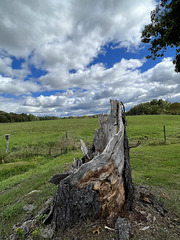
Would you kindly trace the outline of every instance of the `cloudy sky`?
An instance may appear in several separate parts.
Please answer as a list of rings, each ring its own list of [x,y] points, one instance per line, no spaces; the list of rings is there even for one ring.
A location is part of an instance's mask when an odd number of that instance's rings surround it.
[[[109,111],[109,99],[116,99],[123,102],[127,110],[137,104],[157,98],[162,98],[171,102],[180,101],[180,74],[175,73],[172,61],[175,52],[171,49],[167,51],[164,57],[154,61],[144,58],[148,53],[148,46],[141,43],[141,32],[145,24],[150,23],[150,12],[155,8],[156,0],[48,0],[2,0],[0,4],[0,110],[8,112],[29,113],[40,116],[47,115],[64,116],[75,115],[96,114]]]

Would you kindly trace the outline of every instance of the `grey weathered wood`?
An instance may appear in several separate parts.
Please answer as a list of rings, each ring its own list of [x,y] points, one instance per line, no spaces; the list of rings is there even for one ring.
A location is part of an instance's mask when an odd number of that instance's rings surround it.
[[[66,153],[68,153],[68,132],[66,130]]]
[[[166,130],[165,126],[163,126],[164,138],[164,142],[166,145]]]
[[[155,208],[163,217],[167,211],[165,207],[153,194],[148,191],[148,189],[142,187],[139,192],[140,196],[139,198],[140,200],[141,201],[147,204],[153,205],[154,209]]]
[[[80,140],[81,144],[81,150],[83,154],[83,155],[87,155],[88,151],[88,150],[83,140],[82,139]]]
[[[74,163],[73,161],[72,167],[74,170],[79,168],[83,163],[81,159],[78,159],[74,158]]]
[[[8,148],[9,142],[10,134],[6,134],[5,136],[6,142],[7,140],[6,145],[6,154],[8,152]]]
[[[57,185],[65,178],[70,175],[70,173],[72,172],[68,171],[67,172],[55,175],[49,180],[49,182],[54,184]]]
[[[119,238],[119,240],[129,240],[130,238],[130,232],[131,228],[130,223],[128,219],[123,219],[125,218],[118,217],[118,218],[115,224],[115,228],[118,232]]]
[[[136,144],[132,144],[128,147],[131,148],[135,148],[139,146],[140,146],[141,142],[139,140]]]
[[[67,184],[63,184],[65,183],[61,182],[58,187],[57,193],[55,197],[54,206],[53,218],[53,222],[55,222],[56,229],[60,228],[64,230],[68,227],[71,227],[76,223],[81,220],[88,218],[88,219],[92,219],[96,218],[100,216],[101,209],[101,205],[99,199],[98,193],[97,192],[93,190],[93,185],[84,186],[80,188],[72,188]]]
[[[53,220],[55,223],[56,227],[61,227],[63,221],[68,222],[64,219],[70,214],[74,214],[73,209],[72,212],[67,214],[68,204],[73,204],[74,209],[78,208],[79,204],[72,199],[76,199],[76,193],[79,199],[79,191],[85,187],[87,196],[90,200],[87,203],[91,205],[92,196],[96,196],[97,202],[99,202],[101,206],[100,216],[107,219],[105,220],[110,223],[114,222],[117,218],[119,213],[125,206],[127,210],[132,209],[133,203],[133,196],[134,190],[132,182],[131,171],[129,159],[129,145],[126,133],[126,124],[124,107],[122,103],[117,101],[111,101],[111,110],[109,115],[100,115],[99,118],[100,129],[95,131],[95,135],[92,147],[90,150],[86,150],[83,143],[83,152],[85,156],[80,160],[74,159],[73,167],[74,169],[69,175],[61,181],[57,191],[55,203],[53,211]],[[73,191],[74,196],[71,199],[69,191]],[[58,215],[63,213],[64,217],[63,219]],[[67,201],[61,200],[68,196]],[[80,199],[84,201],[84,197],[82,195]],[[87,154],[92,157],[87,158]],[[97,213],[92,216],[97,217]]]

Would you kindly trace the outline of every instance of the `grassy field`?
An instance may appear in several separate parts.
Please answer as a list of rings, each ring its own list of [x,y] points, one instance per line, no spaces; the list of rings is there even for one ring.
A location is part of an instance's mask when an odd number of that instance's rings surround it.
[[[68,169],[74,157],[81,157],[80,146],[79,140],[83,139],[89,147],[92,143],[94,131],[98,126],[98,119],[60,119],[60,120],[20,123],[0,124],[0,236],[7,237],[9,234],[13,225],[22,219],[27,217],[27,213],[22,209],[25,204],[33,204],[37,207],[33,212],[34,215],[37,211],[39,206],[53,194],[57,191],[55,186],[47,182],[53,175]],[[152,189],[173,213],[174,212],[180,217],[180,178],[179,174],[180,170],[180,116],[162,115],[157,116],[131,116],[127,117],[128,124],[127,131],[130,144],[133,144],[141,140],[141,145],[137,148],[132,148],[130,152],[133,180],[135,184],[146,185],[150,186]],[[5,155],[6,143],[4,134],[10,134],[9,151]],[[164,144],[163,126],[166,126],[167,143]],[[66,130],[68,133],[69,150],[66,154]],[[36,194],[26,195],[33,190],[40,190]],[[168,197],[164,198],[164,191]]]
[[[128,135],[130,143],[136,143],[137,141],[141,141],[141,145],[136,148],[132,148],[130,151],[130,155],[133,179],[134,183],[138,185],[146,185],[150,186],[152,190],[160,200],[165,203],[165,204],[168,209],[179,217],[180,217],[180,116],[168,115],[160,115],[156,116],[154,115],[152,116],[132,116],[127,118],[128,123],[127,130]],[[163,128],[164,124],[166,127],[166,136],[167,140],[165,145],[164,141],[164,135]]]

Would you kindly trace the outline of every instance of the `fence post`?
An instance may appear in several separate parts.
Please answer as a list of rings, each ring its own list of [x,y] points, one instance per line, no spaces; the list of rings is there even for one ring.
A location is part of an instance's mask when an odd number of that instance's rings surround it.
[[[5,136],[6,142],[7,140],[6,147],[6,154],[8,151],[8,146],[9,142],[10,134],[6,134]]]
[[[68,153],[68,134],[66,130],[66,153]]]
[[[166,132],[165,125],[163,126],[164,136],[164,142],[166,145]]]

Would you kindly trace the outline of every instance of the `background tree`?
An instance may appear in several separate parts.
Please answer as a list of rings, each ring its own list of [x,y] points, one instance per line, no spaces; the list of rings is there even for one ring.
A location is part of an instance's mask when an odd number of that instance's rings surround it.
[[[172,103],[170,107],[170,112],[173,114],[180,114],[180,103],[176,102],[174,103]]]
[[[156,114],[170,114],[170,113],[174,114],[174,109],[173,107],[172,111],[169,111],[172,104],[167,101],[165,101],[161,99],[153,99],[153,100],[149,102],[143,103],[136,105],[130,109],[130,110],[126,112],[126,115],[143,115],[143,114],[147,115]],[[180,103],[179,104],[180,106]]]
[[[41,117],[35,116],[32,114],[28,114],[24,113],[18,114],[10,112],[11,113],[7,113],[3,111],[0,111],[0,123],[19,122],[33,121],[46,120],[55,120],[59,118],[54,116],[49,116]]]
[[[175,65],[175,70],[176,72],[180,72],[180,0],[172,0],[170,1],[166,0],[162,0],[156,8],[156,9],[151,12],[151,23],[145,26],[144,30],[142,32],[142,36],[141,36],[143,44],[144,43],[150,43],[151,46],[150,46],[149,50],[151,51],[151,55],[148,55],[147,58],[151,58],[154,60],[158,57],[162,57],[168,46],[177,48],[176,49],[176,56],[173,62]]]

